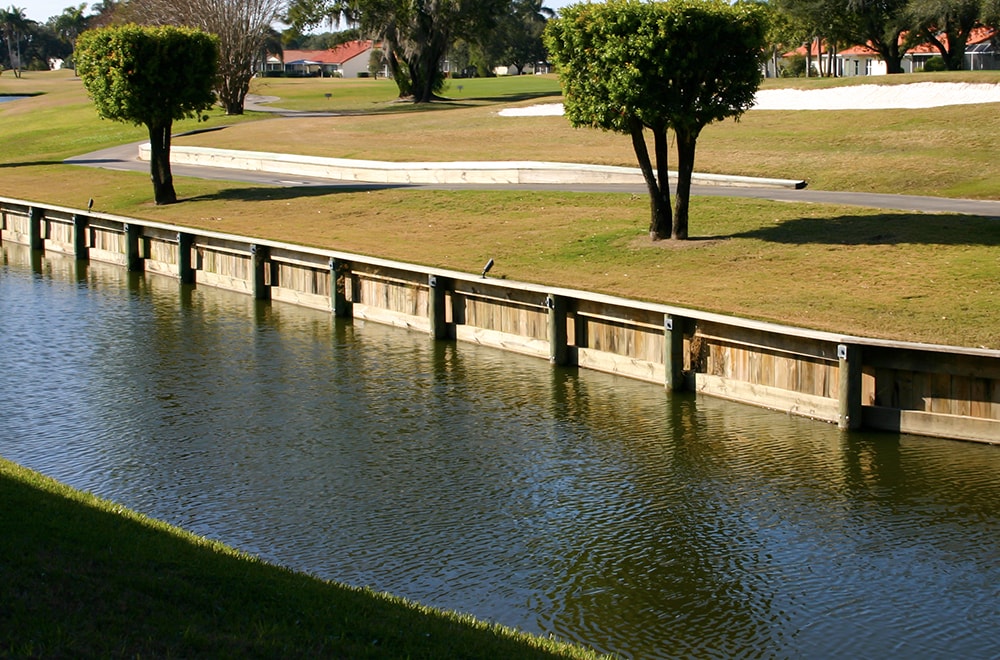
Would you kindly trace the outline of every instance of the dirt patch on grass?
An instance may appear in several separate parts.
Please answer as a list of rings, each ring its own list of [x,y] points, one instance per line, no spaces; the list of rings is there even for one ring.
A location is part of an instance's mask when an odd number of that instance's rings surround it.
[[[687,250],[714,247],[729,241],[730,237],[693,237],[686,240],[672,240],[668,239],[656,241],[651,240],[647,235],[641,235],[631,239],[628,244],[629,248],[635,250],[650,249],[673,250]]]

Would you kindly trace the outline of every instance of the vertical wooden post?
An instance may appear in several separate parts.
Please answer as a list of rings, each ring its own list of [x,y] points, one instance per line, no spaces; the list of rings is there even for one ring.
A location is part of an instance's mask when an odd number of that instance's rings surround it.
[[[565,297],[550,294],[546,299],[545,305],[548,309],[549,358],[552,365],[563,366],[568,363],[567,312],[567,302]]]
[[[683,345],[684,331],[683,327],[684,321],[683,317],[674,316],[669,314],[664,314],[664,350],[665,384],[666,389],[670,391],[679,391],[684,389],[683,360],[684,362]]]
[[[839,405],[838,428],[845,430],[856,430],[862,427],[862,350],[860,346],[840,344],[837,348],[839,365]]]
[[[178,232],[177,236],[178,246],[178,275],[179,279],[182,284],[191,284],[195,282],[194,271],[191,255],[194,237],[190,233]]]
[[[44,250],[44,242],[42,234],[42,223],[44,215],[43,209],[36,207],[30,207],[29,212],[29,236],[30,248],[33,250]]]
[[[430,334],[434,340],[448,339],[449,335],[446,316],[446,293],[449,287],[449,280],[432,274],[428,276],[429,295],[428,302],[428,313],[430,325]]]
[[[126,253],[127,269],[130,271],[140,271],[144,270],[144,266],[143,259],[140,252],[141,228],[138,224],[125,223],[124,227],[126,239]]]
[[[87,216],[80,214],[73,214],[74,232],[74,252],[76,260],[85,260],[89,259],[88,239],[89,225],[89,220]]]
[[[347,288],[349,284],[350,272],[350,263],[332,258],[329,261],[329,265],[331,281],[331,287],[332,307],[334,316],[341,318],[349,318],[352,314],[351,304],[347,297]]]
[[[268,250],[266,246],[252,244],[250,247],[252,266],[252,289],[254,298],[258,300],[270,300],[270,291],[267,280]]]

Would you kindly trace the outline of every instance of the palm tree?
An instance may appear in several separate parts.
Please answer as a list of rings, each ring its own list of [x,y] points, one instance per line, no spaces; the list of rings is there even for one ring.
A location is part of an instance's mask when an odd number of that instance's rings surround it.
[[[83,15],[87,7],[87,3],[83,3],[78,6],[65,8],[61,14],[53,20],[50,24],[52,28],[70,47],[74,52],[77,37],[87,28],[88,19]],[[74,59],[74,72],[75,70],[75,57]]]
[[[20,77],[21,63],[21,52],[20,47],[23,37],[28,30],[29,24],[24,9],[11,6],[7,9],[0,9],[0,31],[7,43],[8,59],[11,68],[14,72],[15,77]]]

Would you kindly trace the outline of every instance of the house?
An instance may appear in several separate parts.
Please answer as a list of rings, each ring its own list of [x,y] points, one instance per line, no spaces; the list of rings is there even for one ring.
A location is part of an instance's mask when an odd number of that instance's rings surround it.
[[[370,55],[375,45],[371,40],[357,40],[344,43],[332,49],[320,50],[285,50],[281,56],[268,54],[264,67],[264,75],[282,75],[302,77],[338,77],[351,78],[367,75]]]
[[[1000,35],[996,29],[987,27],[979,27],[972,30],[967,41],[965,56],[965,70],[1000,70],[1000,50],[998,46]],[[859,76],[887,75],[887,66],[878,53],[868,45],[856,45],[837,52],[833,75],[846,77]],[[927,61],[941,54],[933,44],[925,42],[911,48],[905,53],[901,65],[904,73],[922,72]],[[825,50],[825,45],[815,41],[811,44],[813,75],[820,75],[820,53],[824,59],[823,70],[826,71],[828,54]],[[807,54],[806,47],[802,47],[783,55],[786,61],[795,55],[803,57]]]

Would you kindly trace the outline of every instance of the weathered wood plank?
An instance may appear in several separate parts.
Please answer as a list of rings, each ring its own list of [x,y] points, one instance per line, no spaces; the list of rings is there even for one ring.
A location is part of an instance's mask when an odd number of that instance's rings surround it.
[[[695,374],[695,388],[697,392],[744,403],[748,403],[788,413],[834,423],[838,422],[839,414],[838,400],[834,399],[793,392],[758,384],[753,384],[706,374]]]
[[[661,384],[665,382],[666,370],[662,363],[657,363],[630,358],[620,355],[587,348],[578,348],[577,353],[577,363],[580,367],[629,377],[654,383]]]
[[[465,325],[455,326],[455,335],[457,340],[508,350],[512,352],[548,359],[549,349],[548,341],[529,338],[491,330],[476,328]]]
[[[1000,445],[1000,420],[990,419],[967,418],[955,415],[939,414],[922,411],[905,410],[872,406],[863,408],[864,425],[869,428],[919,435],[975,441]]]

